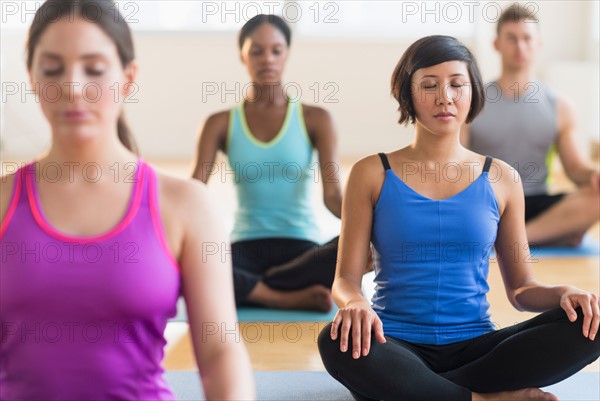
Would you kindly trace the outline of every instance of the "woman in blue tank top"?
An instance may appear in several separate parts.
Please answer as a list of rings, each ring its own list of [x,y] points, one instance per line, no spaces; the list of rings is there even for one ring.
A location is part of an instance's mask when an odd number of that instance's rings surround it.
[[[312,206],[311,190],[313,182],[322,181],[325,206],[339,219],[341,211],[341,192],[338,177],[336,146],[336,135],[331,116],[322,108],[303,105],[297,100],[288,98],[281,78],[288,54],[291,37],[290,29],[284,20],[278,16],[261,14],[249,20],[242,28],[239,37],[241,59],[248,71],[251,81],[249,89],[244,91],[245,100],[232,109],[211,115],[206,121],[201,131],[194,177],[206,183],[214,171],[230,170],[225,179],[234,180],[238,204],[233,231],[231,235],[236,304],[257,304],[278,308],[313,309],[327,311],[331,308],[330,288],[333,281],[337,251],[337,237],[322,246],[317,243],[319,234]],[[229,167],[216,166],[214,162],[219,149],[227,155]],[[318,163],[313,162],[314,149],[318,152]]]
[[[483,107],[484,93],[477,65],[470,51],[453,37],[431,36],[419,40],[409,47],[399,62],[392,76],[392,93],[399,103],[400,123],[414,123],[416,134],[413,144],[393,152],[366,157],[353,166],[345,192],[337,269],[332,291],[340,310],[319,337],[319,349],[327,371],[348,388],[357,400],[556,400],[556,396],[538,389],[565,379],[600,356],[600,341],[597,336],[600,315],[599,296],[568,286],[545,286],[536,281],[531,273],[524,220],[523,186],[506,163],[471,152],[459,144],[460,125],[472,121]],[[517,310],[544,311],[535,318],[497,331],[490,320],[487,277],[491,247],[495,247],[508,298]],[[370,305],[361,292],[362,273],[371,240],[379,257],[375,270],[376,292]]]

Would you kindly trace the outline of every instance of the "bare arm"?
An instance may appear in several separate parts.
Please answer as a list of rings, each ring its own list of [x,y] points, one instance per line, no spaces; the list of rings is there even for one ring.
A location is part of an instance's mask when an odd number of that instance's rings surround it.
[[[307,129],[313,139],[314,145],[318,152],[321,179],[323,184],[323,190],[324,204],[336,217],[341,218],[341,209],[342,199],[340,182],[339,177],[339,164],[337,154],[337,135],[332,117],[326,110],[311,106],[304,106]]]
[[[352,330],[352,351],[354,359],[367,355],[370,349],[371,332],[374,331],[377,342],[385,342],[382,323],[362,293],[361,288],[362,277],[368,257],[372,225],[374,200],[374,191],[378,193],[383,181],[383,169],[375,156],[360,161],[352,168],[343,199],[342,214],[342,226],[339,244],[337,265],[332,291],[336,303],[340,308],[333,321],[331,335],[334,340],[340,334],[340,348],[343,353],[348,349],[348,335]]]
[[[229,112],[221,112],[211,116],[206,120],[201,128],[197,148],[197,152],[195,165],[192,177],[201,181],[207,183],[212,173],[218,171],[218,167],[214,163],[218,150],[225,152],[226,139],[228,126]]]
[[[498,201],[504,203],[504,209],[500,219],[495,247],[498,255],[498,261],[508,298],[513,306],[518,310],[541,311],[547,310],[558,306],[565,288],[541,286],[533,277],[529,247],[526,235],[524,217],[524,195],[522,185],[518,174],[508,165],[495,159],[494,163],[501,171],[500,181],[495,189],[497,196],[503,198]]]
[[[226,256],[230,246],[218,218],[218,213],[203,184],[188,185],[181,207],[185,212],[185,230],[181,252],[182,286],[189,317],[190,330],[196,359],[207,399],[255,399],[255,389],[248,355],[238,332],[235,336],[231,333],[237,330],[237,319],[233,292],[232,271],[230,258]]]
[[[519,176],[506,163],[494,161],[501,169],[502,175],[499,182],[497,194],[502,198],[505,205],[500,221],[495,245],[498,257],[498,262],[508,298],[516,309],[524,311],[543,311],[562,306],[571,321],[575,320],[574,308],[580,306],[584,312],[583,335],[592,339],[597,331],[600,320],[600,310],[599,299],[597,295],[588,293],[571,286],[562,285],[558,286],[548,286],[540,283],[533,277],[529,248],[526,236],[524,217],[524,196],[521,181],[512,179]]]
[[[575,133],[576,124],[575,109],[572,103],[565,98],[559,97],[557,106],[559,134],[558,132],[557,146],[559,157],[567,175],[573,182],[579,186],[584,185],[591,185],[597,189],[599,185],[598,181],[599,177],[597,168],[593,168],[580,153],[576,146]]]

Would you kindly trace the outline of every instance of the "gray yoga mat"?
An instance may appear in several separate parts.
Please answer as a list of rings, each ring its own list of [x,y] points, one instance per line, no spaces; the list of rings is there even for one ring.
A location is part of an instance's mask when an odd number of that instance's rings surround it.
[[[256,381],[258,400],[296,401],[301,400],[319,401],[324,400],[353,401],[349,391],[336,381],[326,372],[300,371],[255,371],[254,375]],[[581,372],[560,383],[545,388],[545,390],[555,393],[561,401],[600,401],[600,372]],[[179,401],[204,400],[197,372],[189,371],[168,371],[165,376]]]

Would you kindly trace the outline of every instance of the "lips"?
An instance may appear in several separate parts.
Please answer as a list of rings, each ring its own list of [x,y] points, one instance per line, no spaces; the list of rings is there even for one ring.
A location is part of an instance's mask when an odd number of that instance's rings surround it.
[[[443,113],[439,113],[434,116],[435,117],[455,117],[455,115],[451,113],[447,112],[441,112]]]
[[[66,111],[63,113],[63,117],[68,120],[75,121],[80,121],[89,118],[89,112],[81,110],[68,110],[70,111]]]

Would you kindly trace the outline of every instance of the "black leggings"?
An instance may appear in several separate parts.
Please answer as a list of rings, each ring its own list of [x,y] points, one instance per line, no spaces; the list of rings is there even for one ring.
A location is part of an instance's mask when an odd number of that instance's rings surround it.
[[[232,244],[232,258],[236,304],[240,305],[247,304],[247,297],[257,284],[261,281],[271,288],[279,290],[295,290],[318,284],[331,288],[335,272],[339,236],[321,246],[311,241],[283,238],[274,238],[240,241]],[[277,273],[268,275],[268,269],[277,268]]]
[[[320,334],[318,342],[320,354],[327,371],[337,380],[349,389],[356,400],[440,400],[471,400],[472,392],[486,393],[515,390],[530,387],[543,387],[562,381],[600,357],[600,339],[591,341],[582,335],[583,314],[579,308],[577,322],[571,323],[562,309],[553,309],[524,322],[465,341],[441,346],[410,343],[387,336],[387,343],[381,344],[372,338],[370,353],[354,361],[351,355],[351,338],[348,343],[348,352],[340,352],[339,338],[335,341],[331,340],[330,333],[331,324],[327,325]]]

